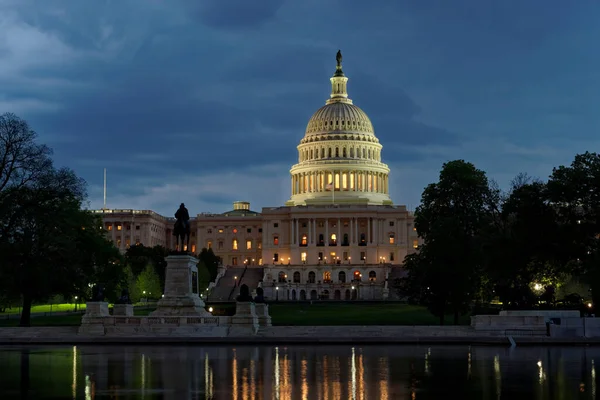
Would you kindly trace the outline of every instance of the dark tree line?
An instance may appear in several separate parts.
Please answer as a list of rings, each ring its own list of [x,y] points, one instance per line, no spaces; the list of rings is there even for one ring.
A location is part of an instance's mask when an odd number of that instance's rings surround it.
[[[55,295],[86,297],[92,284],[101,283],[106,287],[106,293],[113,294],[121,281],[122,259],[118,251],[105,237],[101,220],[91,212],[81,209],[86,197],[86,184],[69,168],[56,168],[53,164],[49,147],[36,143],[36,134],[25,121],[12,114],[2,114],[0,118],[0,255],[0,302],[21,301],[23,308],[20,324],[24,326],[29,326],[31,305],[35,302],[43,302]]]
[[[485,303],[496,297],[507,307],[524,308],[532,307],[540,297],[537,289],[549,303],[554,300],[555,288],[568,277],[573,277],[590,286],[593,302],[600,305],[600,154],[586,153],[576,156],[571,165],[555,168],[547,181],[532,179],[525,174],[517,176],[506,193],[501,192],[485,173],[470,163],[460,160],[449,162],[443,165],[438,182],[428,185],[423,192],[421,204],[415,212],[415,226],[423,242],[417,254],[409,255],[404,261],[409,275],[399,283],[399,292],[411,300],[426,305],[444,324],[446,315],[452,315],[455,323],[475,303]]]

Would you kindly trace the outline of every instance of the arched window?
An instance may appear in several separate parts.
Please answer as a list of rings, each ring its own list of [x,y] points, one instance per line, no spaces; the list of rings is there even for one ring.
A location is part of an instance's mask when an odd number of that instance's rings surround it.
[[[305,234],[303,234],[301,240],[301,245],[303,246],[307,246],[307,235]]]
[[[353,158],[354,156],[354,150],[352,146],[350,149],[350,158]]]
[[[310,152],[310,159],[313,159],[313,149],[311,149]]]
[[[237,239],[233,239],[232,242],[232,249],[234,250],[238,250],[238,243]]]
[[[364,148],[362,148],[362,158],[366,158],[366,149]]]
[[[300,281],[301,275],[299,271],[295,271],[297,272],[294,272],[293,277],[293,282],[296,283],[300,283]]]
[[[285,283],[287,280],[287,276],[284,271],[280,271],[278,275],[278,282],[281,283]]]
[[[322,146],[321,150],[321,154],[320,158],[325,158],[325,150]]]
[[[323,274],[323,282],[330,282],[331,280],[331,272],[329,271],[325,271]]]
[[[345,283],[346,281],[346,275],[344,271],[340,271],[338,275],[338,279],[340,283]]]
[[[347,157],[347,153],[346,148],[343,148],[343,157],[346,158]]]
[[[395,236],[392,232],[390,235],[389,233],[389,244],[394,244],[395,242]]]
[[[336,147],[335,152],[335,157],[338,158],[339,156],[339,148]]]
[[[334,245],[333,246],[337,245],[337,238],[336,234],[331,234],[330,239],[330,245]]]
[[[374,271],[370,271],[369,274],[369,280],[373,282],[376,281],[376,272]]]
[[[353,275],[353,279],[357,281],[361,281],[362,279],[362,275],[359,270],[355,271]]]
[[[331,158],[332,156],[332,149],[330,148],[328,148],[328,158]]]
[[[310,271],[308,275],[308,276],[309,283],[315,283],[315,280],[316,276],[314,271]]]

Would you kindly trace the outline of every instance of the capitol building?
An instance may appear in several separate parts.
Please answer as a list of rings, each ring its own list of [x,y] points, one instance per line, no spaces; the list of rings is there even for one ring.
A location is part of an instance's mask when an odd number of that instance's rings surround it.
[[[342,69],[341,56],[339,52],[336,69],[331,79],[331,93],[325,104],[314,113],[298,146],[298,162],[290,168],[291,197],[283,206],[263,208],[260,212],[252,211],[249,202],[235,201],[232,210],[219,214],[199,214],[191,219],[190,253],[199,253],[202,248],[211,248],[224,264],[208,299],[215,301],[233,300],[241,284],[247,284],[251,289],[262,286],[268,299],[280,301],[315,300],[383,300],[394,294],[390,291],[393,278],[402,275],[402,264],[406,255],[415,252],[420,243],[414,224],[414,215],[401,205],[394,205],[389,195],[389,168],[382,160],[382,146],[376,136],[370,118],[348,97],[348,79]],[[125,210],[104,209],[93,211],[102,215],[107,234],[117,247],[124,251],[131,245],[160,246],[174,249],[176,241],[172,234],[174,218],[162,216],[150,210]]]

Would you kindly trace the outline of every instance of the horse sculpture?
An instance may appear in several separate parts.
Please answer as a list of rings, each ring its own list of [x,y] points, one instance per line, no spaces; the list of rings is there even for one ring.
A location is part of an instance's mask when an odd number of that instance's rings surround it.
[[[176,250],[180,252],[187,251],[189,248],[190,232],[189,215],[188,211],[183,202],[180,207],[176,213],[175,212],[175,217],[177,220],[174,226],[173,234],[177,239],[177,243]]]

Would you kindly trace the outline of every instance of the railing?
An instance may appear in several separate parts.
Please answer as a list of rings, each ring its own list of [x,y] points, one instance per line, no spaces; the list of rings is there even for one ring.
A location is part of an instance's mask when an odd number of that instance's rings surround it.
[[[122,325],[145,326],[170,325],[175,326],[198,325],[208,325],[217,326],[221,325],[220,317],[212,316],[214,317],[189,317],[191,316],[183,317],[136,317],[117,316],[113,317],[105,317],[104,322],[104,326],[124,326]]]

